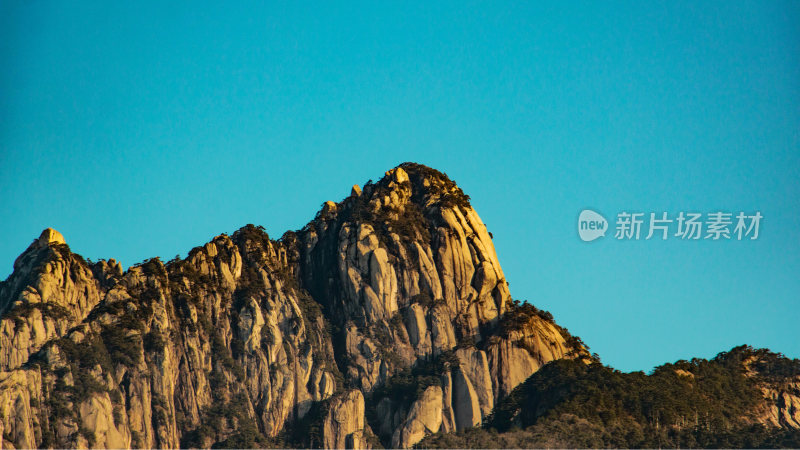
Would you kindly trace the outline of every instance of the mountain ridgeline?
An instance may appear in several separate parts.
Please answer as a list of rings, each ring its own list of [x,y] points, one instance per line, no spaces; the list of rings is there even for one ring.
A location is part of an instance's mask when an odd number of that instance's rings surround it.
[[[74,448],[281,447],[364,448],[428,446],[584,446],[715,445],[703,436],[724,431],[762,437],[731,444],[800,445],[800,362],[764,351],[734,349],[736,357],[680,362],[649,374],[622,374],[600,364],[580,339],[555,323],[549,313],[512,299],[489,233],[464,193],[445,174],[415,163],[405,163],[337,203],[328,201],[305,228],[271,240],[263,228],[249,225],[191,250],[186,259],[151,259],[125,270],[114,259],[91,262],[72,252],[59,232],[47,228],[14,263],[14,271],[0,287],[0,448]],[[689,400],[662,401],[664,396]]]

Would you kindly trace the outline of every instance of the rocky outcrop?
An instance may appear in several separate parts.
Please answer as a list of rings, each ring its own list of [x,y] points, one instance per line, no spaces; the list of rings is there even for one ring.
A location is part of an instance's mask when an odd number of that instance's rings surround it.
[[[116,449],[121,448],[131,448],[131,435],[130,430],[126,422],[118,417],[115,422],[114,407],[108,394],[102,394],[94,394],[86,401],[80,404],[79,413],[83,427],[88,431],[86,438],[96,448]]]
[[[460,189],[445,176],[423,166],[406,164],[389,171],[378,184],[367,183],[362,190],[352,189],[351,196],[336,205],[324,205],[317,218],[294,236],[300,243],[298,272],[304,286],[330,313],[330,321],[343,332],[341,347],[344,353],[341,368],[345,376],[368,395],[407,368],[453,355],[458,345],[470,347],[457,351],[463,360],[447,368],[450,388],[445,387],[441,406],[445,428],[460,429],[478,424],[491,410],[495,400],[507,393],[549,360],[586,353],[582,346],[569,342],[568,332],[538,317],[499,336],[501,318],[513,305],[489,232]],[[368,408],[381,408],[373,425],[386,446],[391,444],[399,417],[410,414],[409,401],[382,401],[383,392],[377,392],[368,403]]]
[[[3,448],[34,448],[38,447],[35,431],[42,420],[39,407],[42,403],[41,378],[36,371],[17,370],[10,372],[0,372],[0,425]]]
[[[560,327],[551,321],[544,319],[537,315],[531,315],[514,328],[510,328],[498,336],[490,338],[487,344],[486,353],[488,358],[494,390],[495,399],[506,396],[518,385],[523,382],[547,362],[570,356],[577,356],[575,352],[581,353],[581,345],[571,341],[571,337]]]
[[[357,390],[352,390],[337,398],[330,404],[328,412],[323,422],[323,448],[334,449],[354,449],[366,447],[363,434],[365,427],[365,410],[363,394]]]
[[[456,400],[452,403],[461,407],[455,411],[457,419],[460,415],[465,418],[456,428],[461,429],[480,424],[482,419],[490,414],[494,406],[494,394],[493,383],[487,357],[484,351],[472,348],[461,348],[454,353],[458,359],[457,375],[454,379]]]
[[[778,370],[776,375],[774,366],[787,366],[786,362],[762,350],[751,350],[752,355],[744,360],[745,375],[754,381],[763,397],[764,402],[755,415],[754,421],[772,427],[777,427],[793,429],[800,429],[800,375],[796,369],[793,375],[791,369]]]
[[[791,382],[761,386],[761,390],[766,402],[766,407],[764,412],[759,418],[759,422],[772,426],[779,427],[800,429],[800,376]]]
[[[441,387],[433,385],[425,389],[419,398],[414,401],[404,422],[394,433],[392,437],[392,448],[408,448],[421,440],[426,436],[432,434],[437,433],[440,429],[442,422],[442,391]]]
[[[71,253],[61,234],[49,227],[15,261],[13,274],[1,285],[0,295],[0,370],[7,370],[19,367],[48,341],[63,336],[67,329],[82,321],[99,302],[103,293],[103,289],[91,267],[80,257]],[[105,264],[93,268],[103,279],[117,275],[118,266]]]
[[[3,315],[3,326],[15,325],[2,352],[6,378],[16,380],[24,374],[41,381],[35,389],[45,410],[8,411],[1,416],[7,436],[12,429],[16,447],[159,447],[206,446],[232,438],[236,444],[259,442],[264,446],[288,424],[303,417],[312,404],[331,396],[336,389],[336,366],[325,319],[316,303],[293,282],[285,248],[254,227],[245,227],[232,237],[220,236],[204,246],[193,249],[188,258],[164,264],[154,259],[120,274],[113,263],[103,262],[89,266],[61,243],[34,243],[21,259],[40,262],[13,306]],[[60,306],[67,310],[62,316],[51,317],[49,307]],[[38,295],[29,295],[31,285]],[[12,281],[22,274],[15,271]],[[20,417],[33,417],[22,423]]]
[[[377,444],[410,447],[430,433],[459,430],[480,424],[498,400],[549,360],[567,357],[589,357],[582,345],[540,311],[513,302],[488,231],[462,191],[445,175],[424,166],[408,163],[389,171],[381,181],[351,188],[351,195],[338,203],[328,200],[308,226],[272,241],[261,228],[250,225],[191,250],[185,259],[149,260],[125,271],[113,260],[90,263],[71,251],[58,231],[48,229],[15,261],[14,272],[0,287],[0,420],[6,447],[210,447],[284,446],[367,447]]]

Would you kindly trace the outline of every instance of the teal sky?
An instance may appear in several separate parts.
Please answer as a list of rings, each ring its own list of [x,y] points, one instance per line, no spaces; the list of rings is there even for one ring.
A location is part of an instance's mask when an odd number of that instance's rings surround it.
[[[126,267],[152,256],[170,258],[247,223],[262,224],[274,238],[311,220],[323,201],[343,199],[353,184],[380,178],[385,170],[405,161],[421,162],[450,174],[468,194],[491,231],[513,295],[552,312],[558,322],[583,338],[608,364],[623,370],[645,370],[680,358],[707,357],[744,343],[800,357],[800,69],[800,2],[595,2],[559,4],[480,2],[249,3],[163,2],[61,2],[4,0],[0,6],[0,279],[9,275],[14,260],[46,226],[60,230],[74,251],[92,259],[117,258]],[[577,215],[588,206],[611,218],[621,211],[760,211],[764,217],[757,241],[617,241],[608,237],[587,244],[577,239]]]

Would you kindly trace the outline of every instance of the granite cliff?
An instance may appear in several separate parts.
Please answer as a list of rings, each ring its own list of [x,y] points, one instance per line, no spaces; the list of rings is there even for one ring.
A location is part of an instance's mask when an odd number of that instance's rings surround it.
[[[488,422],[498,404],[541,368],[553,360],[571,360],[580,365],[597,364],[581,340],[556,324],[549,313],[512,299],[489,232],[463,192],[446,175],[422,165],[406,163],[387,172],[379,182],[353,187],[350,196],[337,203],[329,200],[304,228],[272,240],[263,228],[249,225],[191,250],[186,258],[163,262],[156,257],[125,270],[113,259],[89,262],[71,250],[59,232],[47,228],[14,262],[14,271],[0,287],[0,448],[140,448],[290,446],[337,448],[411,447],[431,435],[461,432]],[[764,384],[763,397],[776,399],[762,410],[763,421],[777,427],[798,427],[796,381]]]
[[[328,201],[308,226],[272,241],[262,228],[250,225],[191,250],[187,258],[165,262],[155,258],[125,270],[114,259],[92,263],[73,253],[59,232],[47,228],[14,263],[14,272],[0,287],[0,425],[3,448],[60,447],[178,447],[302,445],[329,447],[411,446],[430,434],[478,426],[498,401],[547,362],[560,358],[590,358],[584,346],[544,312],[512,300],[488,231],[462,191],[446,175],[424,166],[408,163],[389,171],[379,182],[353,188],[350,196],[338,203]]]

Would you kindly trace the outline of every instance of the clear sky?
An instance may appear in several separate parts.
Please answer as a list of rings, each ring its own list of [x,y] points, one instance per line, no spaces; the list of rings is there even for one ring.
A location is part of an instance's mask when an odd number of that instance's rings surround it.
[[[594,2],[546,5],[529,2],[369,2],[348,4],[285,2],[60,2],[3,0],[0,11],[0,279],[9,275],[14,259],[48,225],[61,231],[73,250],[91,259],[118,258],[126,267],[154,255],[167,259],[250,222],[263,225],[274,238],[311,220],[324,200],[341,200],[355,183],[362,184],[405,160],[423,163],[448,173],[466,191],[491,231],[514,298],[530,300],[587,342],[610,365],[623,370],[649,370],[655,365],[683,358],[709,357],[745,342],[800,358],[800,18],[799,2]],[[577,239],[577,216],[587,206],[613,219],[619,211],[760,211],[764,218],[756,241],[616,241],[611,235],[588,244]]]

